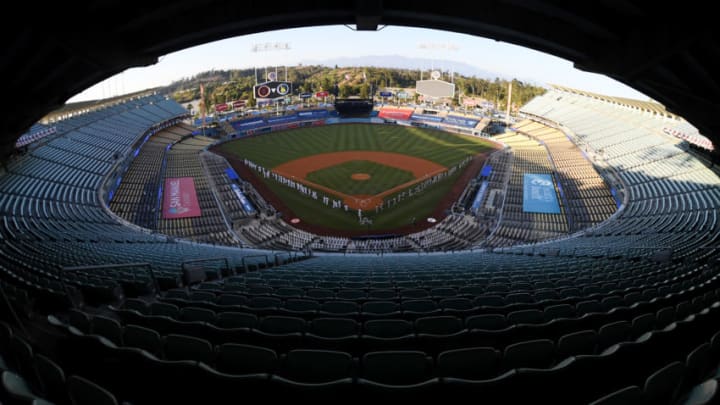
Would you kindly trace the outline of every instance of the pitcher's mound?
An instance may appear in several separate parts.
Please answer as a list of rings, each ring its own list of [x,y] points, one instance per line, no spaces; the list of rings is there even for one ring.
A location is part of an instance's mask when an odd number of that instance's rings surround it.
[[[370,179],[371,177],[369,174],[365,173],[355,173],[351,175],[351,179],[358,181],[365,181]]]

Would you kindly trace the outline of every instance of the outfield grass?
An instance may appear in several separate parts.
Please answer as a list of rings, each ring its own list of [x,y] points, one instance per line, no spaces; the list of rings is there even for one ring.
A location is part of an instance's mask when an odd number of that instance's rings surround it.
[[[307,179],[312,182],[341,192],[350,195],[375,195],[384,191],[413,180],[414,176],[411,172],[388,166],[369,161],[350,161],[345,163],[312,172],[307,175]],[[355,180],[350,177],[357,173],[364,173],[370,175],[369,180]]]
[[[223,151],[248,159],[267,168],[272,168],[289,161],[316,154],[343,151],[378,151],[400,153],[429,160],[444,166],[449,167],[460,161],[468,155],[474,155],[491,149],[488,142],[482,138],[452,134],[437,130],[391,125],[353,124],[344,124],[294,129],[261,135],[230,142],[220,145]]]

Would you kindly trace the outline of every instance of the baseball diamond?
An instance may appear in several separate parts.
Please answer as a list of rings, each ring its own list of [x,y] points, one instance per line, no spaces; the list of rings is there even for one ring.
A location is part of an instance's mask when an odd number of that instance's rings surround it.
[[[313,155],[291,161],[274,168],[273,171],[281,175],[303,183],[311,187],[340,197],[349,208],[367,210],[373,209],[383,202],[383,198],[420,182],[435,175],[447,171],[446,167],[427,160],[411,156],[395,153],[368,151],[348,151]],[[373,162],[411,172],[414,178],[409,181],[383,191],[373,196],[359,195],[350,195],[311,181],[307,178],[310,173],[323,169],[328,168],[352,161],[364,161]]]
[[[434,129],[372,124],[343,124],[339,125],[299,128],[246,137],[219,145],[212,150],[223,155],[244,179],[250,182],[267,201],[286,218],[302,218],[301,222],[294,226],[322,235],[356,235],[377,232],[407,233],[429,226],[427,221],[412,221],[413,218],[435,217],[439,220],[445,217],[449,208],[472,178],[476,176],[488,155],[499,148],[498,144],[483,138],[456,134]],[[372,226],[363,225],[358,219],[358,209],[363,217],[372,219]]]

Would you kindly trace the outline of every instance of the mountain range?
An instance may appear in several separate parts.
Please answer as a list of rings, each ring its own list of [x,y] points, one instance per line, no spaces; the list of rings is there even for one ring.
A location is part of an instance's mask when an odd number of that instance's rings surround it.
[[[304,65],[316,65],[346,67],[363,66],[383,67],[416,70],[422,69],[426,72],[432,68],[436,70],[451,71],[467,76],[493,80],[497,78],[509,80],[514,79],[502,73],[484,70],[472,65],[463,62],[453,61],[444,61],[426,58],[418,58],[395,55],[367,55],[369,56],[339,57],[322,60],[307,60],[300,62]],[[423,78],[429,78],[429,76],[423,75]]]

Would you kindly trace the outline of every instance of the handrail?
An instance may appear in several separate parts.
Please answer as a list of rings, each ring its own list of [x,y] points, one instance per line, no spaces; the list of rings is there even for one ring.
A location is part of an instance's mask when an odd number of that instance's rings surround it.
[[[292,252],[288,251],[282,251],[284,252],[279,252],[274,254],[274,261],[276,266],[282,265],[281,264],[279,257],[279,256],[283,255],[287,255],[289,257],[288,258],[292,259]]]
[[[231,273],[228,257],[218,257],[214,258],[196,259],[186,260],[181,263],[181,268],[183,271],[186,270],[186,266],[187,264],[207,262],[214,261],[224,261],[225,267],[227,274]],[[218,278],[222,278],[222,269],[220,269],[218,274]]]
[[[264,258],[265,260],[266,267],[269,267],[269,262],[267,256],[268,255],[263,255],[259,254],[257,255],[253,255],[243,256],[242,259],[242,263],[244,271],[246,274],[248,271],[248,265],[247,267],[246,259],[253,258]]]
[[[133,262],[135,263],[114,264],[79,266],[60,266],[60,272],[73,271],[78,271],[102,269],[116,269],[121,268],[146,267],[155,289],[155,293],[159,295],[160,288],[151,265],[150,263],[146,262]],[[73,305],[73,307],[77,307],[75,303],[70,295],[65,278],[61,276],[60,281],[66,294]]]

